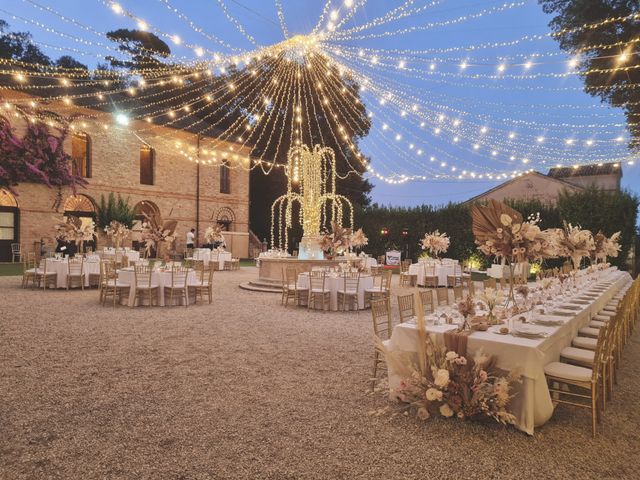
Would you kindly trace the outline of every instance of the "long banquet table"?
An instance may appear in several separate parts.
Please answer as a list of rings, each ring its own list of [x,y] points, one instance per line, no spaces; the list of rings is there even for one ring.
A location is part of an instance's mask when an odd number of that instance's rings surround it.
[[[529,434],[533,434],[535,427],[543,425],[550,419],[554,408],[545,378],[544,367],[550,362],[559,361],[561,350],[571,344],[579,329],[586,326],[594,315],[598,314],[625,284],[632,280],[628,273],[612,269],[601,272],[596,282],[588,283],[581,290],[563,303],[570,306],[570,310],[562,310],[563,316],[544,315],[545,319],[554,319],[564,321],[560,326],[536,326],[549,335],[544,338],[531,338],[477,331],[470,334],[467,345],[467,354],[471,356],[481,349],[485,353],[496,356],[496,366],[506,371],[521,370],[523,382],[514,389],[516,394],[510,404],[510,409],[516,417],[516,427]],[[393,352],[406,352],[416,354],[418,345],[418,331],[414,322],[400,323],[394,327],[388,348]],[[428,332],[435,335],[437,344],[444,345],[444,332],[457,327],[457,325],[428,325]],[[398,386],[401,379],[389,364],[389,384],[392,389]],[[592,297],[586,299],[589,291]]]

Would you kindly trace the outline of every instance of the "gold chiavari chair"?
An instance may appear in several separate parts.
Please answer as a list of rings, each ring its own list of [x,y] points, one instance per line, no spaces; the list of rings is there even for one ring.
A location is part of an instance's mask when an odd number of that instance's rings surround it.
[[[607,328],[601,329],[594,355],[593,367],[589,368],[558,362],[552,362],[546,365],[544,369],[546,378],[553,401],[557,403],[561,403],[589,409],[592,416],[592,434],[594,438],[597,430],[597,424],[600,419],[603,397],[602,381],[603,351]]]
[[[101,290],[100,296],[103,307],[104,306],[108,297],[113,297],[113,305],[115,308],[116,302],[120,303],[123,292],[129,294],[130,288],[130,284],[120,281],[118,277],[115,261],[104,261],[100,263],[103,271],[104,285]]]
[[[372,276],[377,276],[381,275],[384,271],[384,266],[379,265],[375,265],[370,267],[370,271]]]
[[[439,287],[435,289],[436,293],[436,297],[437,303],[438,306],[442,306],[449,305],[449,300],[448,289],[445,287]]]
[[[388,270],[384,270],[380,275],[374,277],[374,284],[372,288],[365,290],[364,294],[364,298],[365,308],[369,305],[371,301],[377,299],[382,298],[386,298],[390,296],[390,290],[392,275],[392,271]]]
[[[51,287],[52,284],[55,289],[57,286],[57,273],[52,271],[51,272],[50,259],[45,258],[40,260],[40,263],[35,273],[35,280],[39,289],[42,283],[43,290],[46,290],[47,286]]]
[[[463,286],[463,275],[461,266],[458,264],[454,264],[454,275],[447,275],[447,286],[450,287]]]
[[[392,326],[390,302],[390,298],[386,297],[371,301],[371,306],[373,325],[374,335],[381,340],[383,344],[388,345],[392,331]],[[372,389],[374,388],[377,379],[378,365],[381,364],[385,364],[384,356],[383,356],[376,347],[374,355],[374,359],[372,383]]]
[[[471,276],[464,278],[464,281],[468,291],[468,295],[472,297],[475,296],[475,282],[472,280]]]
[[[293,299],[295,305],[299,306],[308,300],[309,290],[310,289],[301,287],[297,284],[298,276],[298,270],[294,267],[287,267],[283,272],[283,290],[282,303],[287,307],[289,299]]]
[[[398,307],[400,316],[400,323],[403,323],[408,320],[415,316],[415,304],[414,293],[406,295],[401,295],[397,296]]]
[[[81,256],[80,258],[69,259],[67,263],[67,268],[66,289],[68,290],[75,285],[80,286],[83,291],[84,289],[85,278],[84,271],[84,260]]]
[[[233,269],[233,262],[228,260],[225,260],[223,266],[223,270],[226,271],[232,271]]]
[[[189,291],[187,283],[188,281],[188,276],[191,269],[179,264],[175,264],[172,266],[171,277],[171,284],[164,287],[165,305],[167,304],[167,294],[169,299],[168,305],[174,306],[174,298],[177,294],[186,308],[189,304]]]
[[[431,288],[427,290],[419,291],[421,301],[423,306],[423,310],[425,314],[429,313],[433,313],[435,311],[434,296],[434,292]]]
[[[199,263],[196,263],[195,269],[196,275],[196,280],[188,283],[188,288],[194,292],[194,303],[197,303],[198,295],[202,301],[203,298],[203,291],[207,293],[209,305],[212,303],[213,291],[213,275],[214,271],[213,268],[207,268],[203,261]]]
[[[497,283],[495,278],[491,278],[483,280],[483,287],[485,290],[490,288],[494,290],[497,290]]]
[[[22,262],[23,264],[22,288],[27,288],[31,282],[32,287],[35,286],[36,280],[36,266],[35,253],[29,252],[25,255],[23,254]]]
[[[360,280],[360,273],[356,272],[345,272],[342,276],[343,284],[342,288],[338,289],[337,296],[338,306],[344,311],[348,311],[346,309],[359,311],[359,307],[358,296]]]
[[[232,270],[236,271],[239,270],[240,270],[240,259],[236,258],[232,258]]]
[[[158,295],[159,285],[152,282],[152,278],[153,270],[149,264],[140,263],[135,265],[134,269],[135,277],[135,283],[134,287],[135,291],[133,306],[137,301],[140,306],[146,295],[149,300],[149,306],[154,305],[154,297],[156,305],[158,302]]]
[[[400,286],[414,286],[417,278],[417,275],[409,273],[409,269],[412,263],[411,259],[406,259],[401,262],[400,269]]]
[[[323,313],[326,309],[326,305],[330,305],[330,290],[325,287],[326,277],[326,271],[312,271],[309,274],[310,287],[308,293],[308,308],[316,308],[317,306],[318,299],[321,299]]]
[[[453,287],[453,292],[454,302],[455,302],[463,300],[463,287],[464,286],[461,285]]]
[[[425,269],[424,286],[428,288],[438,288],[439,284],[439,279],[435,272],[435,265],[431,264],[428,264],[424,266]]]

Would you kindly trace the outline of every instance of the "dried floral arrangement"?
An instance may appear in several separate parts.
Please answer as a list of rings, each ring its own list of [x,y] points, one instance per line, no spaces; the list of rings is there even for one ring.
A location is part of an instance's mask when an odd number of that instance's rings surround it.
[[[430,233],[426,233],[424,237],[421,242],[422,249],[427,251],[436,258],[441,254],[446,252],[450,245],[450,239],[445,232],[441,233],[436,229],[435,231]]]
[[[167,221],[163,221],[159,214],[150,215],[144,214],[145,220],[142,224],[141,238],[145,243],[145,254],[148,256],[153,248],[157,251],[161,243],[170,243],[174,241],[175,237],[175,229],[177,225],[177,221],[173,220]]]
[[[109,225],[104,228],[105,232],[117,249],[122,243],[122,241],[129,237],[132,231],[123,224],[116,220],[112,220]]]
[[[347,251],[351,245],[352,232],[350,228],[344,228],[336,222],[332,222],[332,232],[325,232],[320,239],[320,246],[324,252],[330,255],[341,254]]]
[[[486,355],[480,351],[473,356],[462,356],[455,352],[436,348],[426,330],[424,318],[418,314],[417,321],[419,336],[418,366],[405,355],[388,351],[379,340],[377,346],[385,355],[387,363],[402,377],[398,387],[391,392],[400,402],[402,410],[413,413],[420,419],[425,420],[434,416],[451,417],[470,420],[488,417],[504,424],[513,424],[516,420],[508,408],[512,395],[512,385],[520,380],[520,374],[516,372],[502,375],[495,367],[495,357]]]

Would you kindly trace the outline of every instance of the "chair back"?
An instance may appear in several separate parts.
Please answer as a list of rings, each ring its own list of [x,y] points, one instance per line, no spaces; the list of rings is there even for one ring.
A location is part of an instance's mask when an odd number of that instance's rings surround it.
[[[381,275],[381,290],[389,291],[390,290],[392,277],[393,272],[390,270],[385,270]]]
[[[17,255],[21,253],[21,244],[19,243],[12,243],[11,246],[11,250],[12,254]]]
[[[374,334],[379,338],[383,340],[390,339],[392,328],[390,301],[389,297],[387,297],[371,301],[371,307],[373,324]]]
[[[188,274],[191,269],[178,263],[172,266],[171,277],[171,288],[182,288],[186,287],[187,283]]]
[[[464,300],[463,299],[463,286],[459,285],[461,286],[457,286],[453,287],[453,291],[454,301]]]
[[[415,316],[415,309],[414,307],[415,303],[414,293],[406,295],[399,295],[397,298],[400,317],[400,323],[403,323],[411,318]]]
[[[343,288],[345,293],[357,293],[359,288],[360,276],[360,272],[346,272],[342,274],[343,284]]]
[[[439,287],[435,289],[436,291],[437,304],[440,306],[443,305],[448,305],[449,303],[448,289],[445,287]]]
[[[433,292],[432,288],[427,290],[420,290],[420,299],[422,303],[424,312],[427,313],[433,313],[435,310]]]
[[[483,286],[485,290],[489,288],[496,290],[497,290],[497,286],[496,279],[494,278],[491,278],[483,280]]]
[[[400,269],[401,273],[405,273],[405,274],[409,272],[409,267],[411,266],[412,262],[410,259],[406,259],[401,262]]]
[[[69,259],[67,264],[68,270],[68,276],[81,276],[83,273],[84,262],[84,258],[80,257],[79,258]]]
[[[465,281],[467,285],[468,291],[469,296],[473,296],[472,297],[475,295],[475,284],[471,277],[470,276],[465,278]]]
[[[147,264],[141,263],[137,263],[134,268],[135,278],[135,282],[136,286],[145,286],[147,287],[151,285],[152,277],[153,272],[151,267]]]
[[[283,282],[285,282],[285,286],[288,288],[294,287],[294,289],[297,289],[297,281],[298,275],[297,271],[295,267],[286,267],[283,277]]]
[[[454,274],[455,276],[460,277],[462,276],[463,272],[461,265],[457,263],[458,264],[454,264]]]
[[[425,276],[431,277],[435,276],[435,265],[430,263],[426,263],[424,266],[425,272]]]
[[[325,290],[326,272],[322,271],[312,271],[309,273],[310,285],[310,290],[323,291]]]

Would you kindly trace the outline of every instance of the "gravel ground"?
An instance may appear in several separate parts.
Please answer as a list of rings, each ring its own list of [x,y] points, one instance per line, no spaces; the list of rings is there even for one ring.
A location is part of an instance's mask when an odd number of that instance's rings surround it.
[[[17,277],[0,277],[0,479],[182,479],[449,478],[599,478],[638,478],[639,418],[637,410],[640,393],[640,343],[636,334],[626,351],[613,403],[595,440],[591,436],[589,412],[560,406],[550,422],[530,437],[509,427],[435,419],[425,423],[412,418],[370,417],[367,412],[387,404],[383,396],[367,394],[373,354],[370,313],[322,313],[280,306],[278,295],[243,291],[237,285],[256,276],[256,268],[249,267],[237,272],[218,273],[214,303],[187,308],[102,308],[96,291],[49,291],[45,293],[21,290]]]

